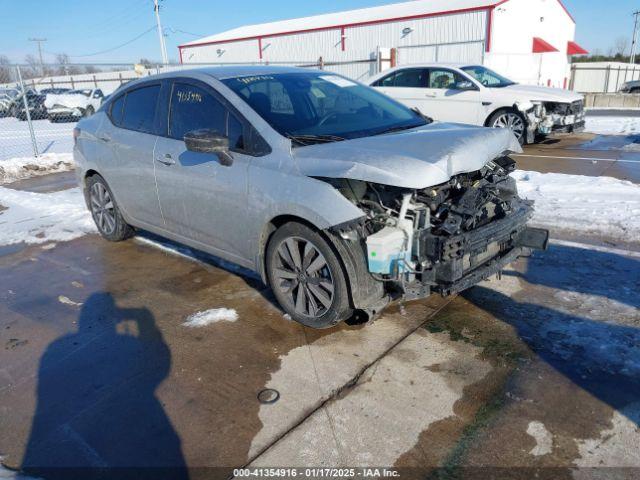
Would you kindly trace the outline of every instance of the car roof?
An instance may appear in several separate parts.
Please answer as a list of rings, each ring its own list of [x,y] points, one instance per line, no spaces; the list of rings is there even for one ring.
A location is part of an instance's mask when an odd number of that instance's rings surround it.
[[[394,67],[393,70],[408,68],[435,68],[442,67],[457,68],[461,68],[471,66],[480,66],[479,64],[469,63],[440,62],[436,63],[425,63],[405,64],[398,66]]]
[[[205,67],[196,68],[179,69],[153,76],[156,77],[170,78],[179,77],[187,77],[193,74],[205,74],[220,80],[242,76],[262,75],[292,73],[315,72],[323,72],[318,70],[296,67],[264,65],[237,65],[233,66]]]
[[[335,73],[316,69],[284,66],[260,65],[236,65],[232,66],[206,67],[189,68],[169,67],[174,69],[167,72],[147,76],[127,82],[113,92],[113,94],[123,91],[154,80],[177,78],[192,77],[207,75],[218,80],[223,80],[236,77],[293,73],[317,73],[331,75],[335,75]]]

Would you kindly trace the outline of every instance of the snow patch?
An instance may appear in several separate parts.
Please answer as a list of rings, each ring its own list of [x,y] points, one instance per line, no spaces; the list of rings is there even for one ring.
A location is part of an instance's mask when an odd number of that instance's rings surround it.
[[[54,193],[37,193],[14,190],[4,187],[0,187],[0,204],[7,209],[0,212],[0,245],[7,245],[19,243],[38,244],[48,243],[54,241],[68,241],[96,231],[96,227],[86,207],[83,195],[80,189],[76,188]]]
[[[574,464],[580,467],[601,467],[605,465],[612,465],[618,468],[640,468],[640,457],[638,453],[638,445],[640,445],[640,429],[638,425],[640,421],[640,403],[633,403],[618,411],[614,411],[612,421],[612,427],[601,432],[598,438],[577,440],[580,458],[575,460]],[[574,478],[592,478],[588,471],[582,472],[574,472]]]
[[[28,477],[17,472],[12,470],[7,469],[2,463],[3,457],[0,456],[0,479],[3,480],[40,480],[33,477]]]
[[[234,309],[218,308],[196,313],[188,317],[182,326],[191,327],[202,327],[222,321],[235,322],[238,318],[238,314]]]
[[[63,304],[73,306],[82,306],[82,303],[80,303],[73,301],[67,297],[65,296],[60,295],[58,298],[58,301]]]
[[[627,135],[640,134],[640,117],[634,117],[614,116],[610,117],[598,116],[587,116],[586,119],[585,132],[603,135]]]
[[[527,171],[518,170],[511,175],[518,181],[518,189],[521,197],[536,201],[534,223],[540,226],[558,229],[565,229],[588,234],[602,234],[617,238],[632,239],[640,238],[640,186],[630,182],[607,177],[596,177]]]
[[[528,454],[535,456],[540,456],[548,454],[552,452],[553,442],[552,434],[548,431],[543,423],[537,421],[529,422],[527,433],[535,439],[537,445]]]
[[[53,173],[71,170],[74,166],[73,157],[71,153],[49,153],[36,157],[22,157],[0,160],[0,185],[27,178]]]

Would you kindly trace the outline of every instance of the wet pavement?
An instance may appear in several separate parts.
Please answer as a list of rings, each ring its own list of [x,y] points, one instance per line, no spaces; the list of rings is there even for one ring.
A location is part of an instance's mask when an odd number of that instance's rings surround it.
[[[0,248],[0,456],[7,467],[22,468],[36,476],[43,473],[38,467],[121,468],[137,467],[135,478],[223,478],[239,466],[390,466],[413,478],[636,478],[640,473],[640,299],[640,255],[637,251],[566,242],[552,244],[550,251],[519,261],[499,279],[492,279],[453,299],[434,298],[390,307],[382,318],[368,325],[345,325],[326,331],[309,330],[286,319],[267,290],[255,277],[206,256],[174,255],[149,236],[113,245],[91,235],[65,243],[36,246],[20,245]],[[195,329],[182,325],[191,314],[215,308],[235,309],[239,318]],[[69,173],[24,181],[16,187],[41,192],[56,191],[73,181]],[[527,149],[527,153],[557,149],[567,153],[605,140],[581,136]],[[519,168],[554,171],[572,169],[571,163],[525,157]],[[87,477],[88,472],[59,469],[46,472],[49,478]],[[280,394],[276,403],[260,403],[258,394],[272,388]],[[604,150],[603,157],[624,155]]]
[[[640,135],[597,135],[585,133],[573,135],[565,135],[547,139],[539,143],[525,146],[523,155],[514,155],[520,169],[537,171],[545,173],[549,172],[593,176],[606,176],[640,183]]]

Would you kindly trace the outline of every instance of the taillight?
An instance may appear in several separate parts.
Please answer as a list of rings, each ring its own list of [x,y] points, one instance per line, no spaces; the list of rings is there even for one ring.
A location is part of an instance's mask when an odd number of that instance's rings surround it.
[[[77,127],[76,126],[73,130],[73,135],[74,145],[76,145],[81,132],[81,129]]]

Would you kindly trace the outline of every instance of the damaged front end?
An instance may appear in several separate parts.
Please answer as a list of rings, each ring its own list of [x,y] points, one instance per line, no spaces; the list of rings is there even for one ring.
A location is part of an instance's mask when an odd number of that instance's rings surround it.
[[[584,130],[585,126],[585,112],[583,100],[578,100],[570,103],[558,102],[545,102],[541,101],[521,103],[515,105],[525,115],[527,122],[527,142],[532,143],[538,135],[545,136],[554,133],[572,133]]]
[[[533,214],[533,203],[519,198],[515,181],[509,174],[515,169],[515,162],[507,156],[502,156],[485,165],[481,170],[457,175],[444,184],[424,189],[413,190],[348,179],[325,179],[367,215],[356,224],[342,225],[332,229],[352,250],[357,249],[365,256],[369,276],[382,285],[389,300],[397,298],[416,299],[436,293],[446,296],[464,290],[501,271],[504,267],[532,249],[547,249],[548,231],[526,227]]]

